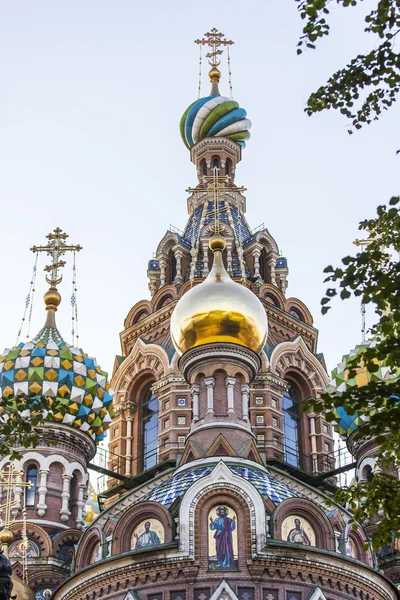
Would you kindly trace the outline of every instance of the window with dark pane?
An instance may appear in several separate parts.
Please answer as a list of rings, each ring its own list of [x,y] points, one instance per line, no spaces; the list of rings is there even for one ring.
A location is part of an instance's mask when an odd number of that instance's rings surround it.
[[[171,591],[170,594],[170,600],[186,600],[186,591],[184,590],[180,590],[182,591]]]
[[[300,467],[299,452],[299,411],[300,395],[296,386],[292,383],[290,383],[288,390],[284,392],[282,399],[283,420],[284,438],[284,445],[285,461],[290,464],[296,467]]]
[[[301,592],[287,591],[286,594],[286,600],[302,600],[302,594]]]
[[[37,483],[37,468],[35,465],[31,465],[28,467],[26,481],[32,483],[31,487],[27,488],[26,495],[26,506],[31,507],[35,506],[36,501]]]
[[[264,589],[263,592],[262,599],[265,600],[278,600],[279,596],[278,594],[278,590],[276,590]]]
[[[162,600],[162,593],[155,593],[157,594],[153,594],[147,595],[147,600]]]
[[[254,588],[244,587],[239,587],[238,590],[238,596],[239,600],[254,600]]]
[[[145,471],[155,466],[158,462],[158,438],[159,420],[158,416],[159,412],[159,402],[157,396],[151,391],[151,383],[144,391],[142,402],[142,424],[143,446],[143,467]]]

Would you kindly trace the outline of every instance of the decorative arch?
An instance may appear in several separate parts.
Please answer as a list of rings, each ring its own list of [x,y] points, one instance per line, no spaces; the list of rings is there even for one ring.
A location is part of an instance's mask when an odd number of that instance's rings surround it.
[[[151,303],[152,309],[152,313],[162,308],[163,301],[167,298],[171,298],[171,302],[177,299],[177,291],[174,285],[165,285],[157,291],[152,298]]]
[[[285,311],[286,300],[281,290],[277,287],[268,283],[264,283],[260,288],[259,293],[259,297],[267,302],[269,297],[274,300],[274,305],[280,309]]]
[[[268,252],[274,251],[279,257],[279,248],[275,240],[269,233],[267,230],[262,230],[256,234],[255,241],[259,243],[265,247]]]
[[[150,315],[153,311],[151,302],[147,300],[141,300],[134,305],[130,310],[124,321],[124,327],[126,328],[131,326],[135,324],[140,320],[139,316],[143,314]]]
[[[87,530],[81,539],[80,543],[79,543],[76,555],[76,566],[77,570],[81,569],[89,565],[92,555],[97,543],[100,543],[102,550],[102,558],[105,558],[106,539],[101,529],[98,525],[94,525]]]
[[[51,555],[52,545],[50,537],[44,529],[37,525],[28,521],[26,524],[26,529],[28,538],[34,542],[38,546],[40,553],[40,558],[46,558]],[[15,521],[10,527],[10,528],[14,535],[14,541],[23,537],[23,523],[20,521]]]
[[[299,315],[301,317],[300,320],[311,326],[313,325],[313,320],[312,316],[310,312],[304,303],[297,298],[291,297],[285,300],[285,305],[284,309],[290,313],[290,309],[293,308]]]
[[[60,550],[63,545],[68,544],[74,545],[77,544],[82,536],[82,531],[75,529],[70,529],[61,532],[56,536],[53,542],[52,549],[52,555],[58,558]]]
[[[157,261],[161,255],[167,257],[168,253],[172,246],[179,243],[179,237],[177,234],[170,231],[167,231],[162,239],[159,244],[156,251],[156,257]]]
[[[116,405],[124,399],[134,384],[135,381],[143,372],[152,373],[157,381],[168,374],[169,370],[169,363],[168,356],[165,351],[161,346],[154,344],[147,344],[139,337],[136,341],[129,355],[119,367],[113,377],[111,385],[116,394],[114,404]]]
[[[219,496],[233,494],[246,506],[249,514],[249,521],[247,525],[250,534],[248,538],[250,542],[249,552],[251,556],[255,556],[264,547],[266,539],[266,524],[264,504],[260,495],[253,485],[246,480],[232,473],[222,460],[221,460],[209,475],[201,478],[192,485],[183,496],[180,511],[180,549],[193,560],[195,556],[195,539],[197,506],[203,497],[214,498],[217,503]]]
[[[310,396],[318,396],[328,385],[328,376],[321,364],[308,348],[301,336],[297,336],[294,340],[286,341],[279,344],[274,348],[270,358],[270,370],[283,379],[289,371],[298,373],[299,377],[308,383],[310,390]]]
[[[335,537],[333,528],[325,514],[316,504],[304,498],[289,498],[280,503],[274,511],[272,515],[273,535],[275,540],[282,540],[282,523],[288,517],[294,515],[307,520],[312,524],[315,534],[317,547],[335,552]]]
[[[145,519],[156,519],[162,523],[164,530],[164,543],[168,543],[172,541],[173,528],[171,515],[165,507],[155,502],[142,502],[131,507],[121,516],[114,530],[112,544],[112,554],[117,555],[131,550],[131,541],[132,535],[136,527]]]

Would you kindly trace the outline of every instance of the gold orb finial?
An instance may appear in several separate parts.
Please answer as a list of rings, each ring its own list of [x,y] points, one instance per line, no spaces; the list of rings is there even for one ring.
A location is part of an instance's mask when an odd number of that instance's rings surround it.
[[[211,83],[215,83],[213,82],[219,83],[221,77],[221,73],[219,69],[217,67],[213,67],[209,72],[209,78]]]
[[[224,268],[222,253],[226,245],[225,239],[221,235],[217,234],[210,239],[209,245],[214,254],[214,264],[207,278],[204,282],[185,293],[177,304],[171,318],[171,337],[177,352],[181,355],[191,349],[202,345],[216,343],[229,343],[243,346],[259,354],[262,350],[266,340],[268,328],[265,310],[262,304],[255,294],[245,286],[233,281]]]
[[[218,250],[222,252],[225,248],[226,247],[226,243],[225,238],[218,234],[214,234],[211,238],[209,242],[209,246],[212,251],[214,252]]]
[[[48,291],[44,294],[44,301],[46,306],[46,310],[52,310],[56,311],[61,302],[61,296],[57,289],[54,287],[50,287]]]
[[[8,528],[4,528],[0,533],[0,544],[3,544],[10,545],[13,540],[13,532],[9,529]]]

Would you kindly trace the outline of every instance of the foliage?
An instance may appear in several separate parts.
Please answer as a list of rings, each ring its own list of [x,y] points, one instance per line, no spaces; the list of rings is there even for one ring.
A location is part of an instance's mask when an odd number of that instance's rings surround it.
[[[9,456],[11,461],[21,457],[20,448],[35,448],[42,441],[41,428],[47,421],[52,421],[54,413],[59,412],[62,416],[66,411],[65,406],[48,397],[34,398],[19,396],[20,397],[6,399],[2,398],[0,402],[0,457]],[[51,445],[51,442],[45,441],[46,445]]]
[[[344,67],[331,76],[326,84],[310,95],[305,111],[309,115],[331,108],[336,109],[352,121],[352,126],[358,130],[365,124],[378,119],[383,110],[387,110],[395,101],[400,88],[400,55],[395,46],[396,37],[400,31],[400,0],[379,0],[374,8],[365,18],[365,32],[376,36],[372,41],[373,48],[370,52],[356,56]],[[305,22],[302,35],[297,47],[297,53],[301,54],[304,48],[314,49],[316,41],[330,34],[328,20],[333,3],[344,7],[354,7],[363,0],[295,0],[298,4],[298,9],[302,18]],[[354,133],[351,128],[348,133]],[[372,88],[371,92],[366,90]]]
[[[318,412],[324,411],[328,421],[335,421],[335,408],[343,407],[349,415],[359,414],[366,423],[352,435],[356,437],[373,436],[380,445],[379,467],[389,470],[393,464],[400,465],[400,381],[398,375],[400,371],[400,263],[397,256],[400,251],[400,212],[397,207],[400,197],[393,197],[387,206],[379,206],[377,210],[378,217],[361,222],[359,229],[368,234],[368,242],[356,255],[343,258],[341,267],[336,268],[329,266],[324,270],[328,275],[325,281],[334,285],[328,288],[321,302],[323,314],[329,310],[332,299],[338,295],[344,300],[354,295],[366,305],[374,306],[379,320],[370,330],[375,342],[354,358],[348,375],[350,379],[356,375],[355,369],[363,363],[371,373],[376,372],[381,362],[390,368],[394,377],[383,381],[372,381],[362,387],[349,387],[343,392],[323,394],[320,399],[311,401],[308,405]],[[391,542],[394,530],[395,536],[400,537],[400,482],[395,474],[377,474],[371,483],[357,482],[347,490],[338,492],[337,499],[349,503],[354,509],[354,521],[363,522],[381,510],[382,516],[373,537],[373,544],[376,549],[383,542]]]

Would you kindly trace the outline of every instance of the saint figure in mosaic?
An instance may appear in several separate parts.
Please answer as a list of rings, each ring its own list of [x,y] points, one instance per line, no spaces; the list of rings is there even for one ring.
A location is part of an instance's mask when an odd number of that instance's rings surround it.
[[[236,568],[235,561],[233,543],[233,533],[236,529],[236,517],[234,514],[232,518],[228,517],[228,508],[224,506],[220,506],[216,510],[217,519],[210,515],[210,522],[209,526],[210,530],[215,532],[213,536],[215,543],[215,550],[216,554],[217,568]]]
[[[288,535],[287,540],[289,542],[310,546],[311,544],[310,540],[301,524],[301,520],[298,518],[294,519],[295,528],[291,529]]]
[[[138,549],[150,547],[158,545],[161,543],[160,539],[155,531],[150,530],[151,525],[150,521],[146,521],[144,525],[145,531],[141,534],[134,533],[136,540],[135,549]]]

